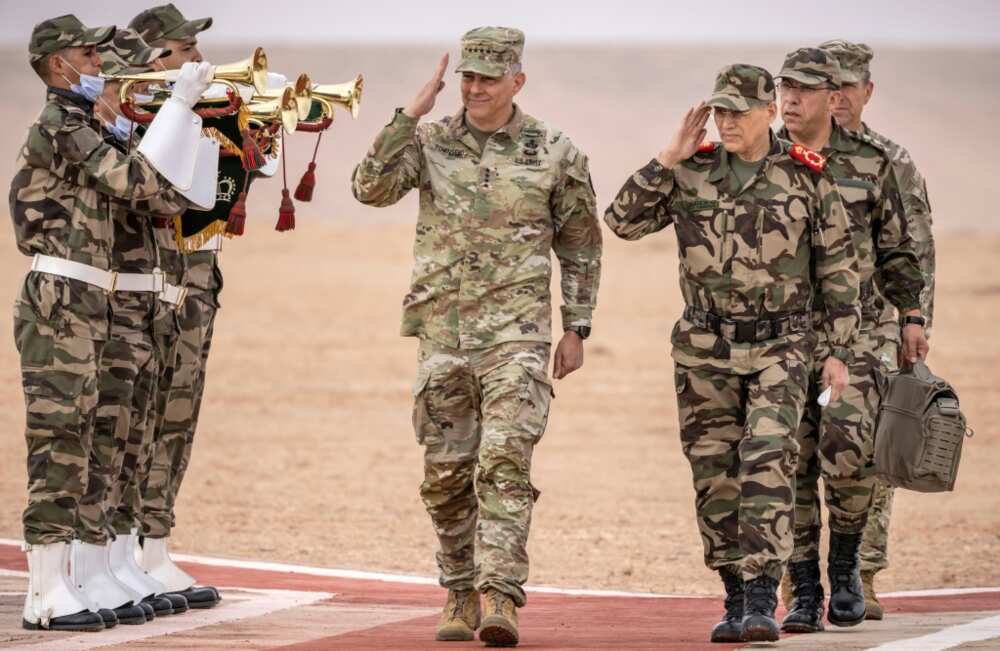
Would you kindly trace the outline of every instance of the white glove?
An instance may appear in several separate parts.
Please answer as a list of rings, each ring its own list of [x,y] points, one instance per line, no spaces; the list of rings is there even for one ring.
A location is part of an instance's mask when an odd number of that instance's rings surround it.
[[[193,107],[210,85],[214,75],[214,66],[206,62],[195,63],[187,62],[181,67],[179,75],[172,89],[172,97],[178,100],[189,109]]]

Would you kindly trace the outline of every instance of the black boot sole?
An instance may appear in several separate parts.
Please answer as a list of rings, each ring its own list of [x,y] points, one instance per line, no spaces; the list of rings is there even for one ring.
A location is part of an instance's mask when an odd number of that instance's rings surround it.
[[[22,629],[34,631],[41,630],[62,631],[83,632],[98,632],[106,629],[102,620],[91,624],[83,625],[50,623],[49,627],[44,627],[39,623],[31,623],[26,620],[22,620]]]
[[[835,626],[840,627],[851,627],[856,626],[862,623],[865,619],[865,615],[862,615],[859,619],[851,620],[839,620],[828,614],[827,618],[829,622]]]
[[[823,632],[825,629],[821,621],[817,625],[812,625],[804,623],[782,623],[781,628],[782,631],[790,633],[812,633]]]

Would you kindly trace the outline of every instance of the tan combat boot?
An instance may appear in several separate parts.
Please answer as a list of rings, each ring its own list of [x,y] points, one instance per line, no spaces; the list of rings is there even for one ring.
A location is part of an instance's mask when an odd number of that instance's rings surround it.
[[[873,620],[882,620],[884,616],[884,611],[882,606],[877,597],[874,587],[874,580],[875,572],[869,571],[861,573],[866,609],[866,619]]]
[[[793,591],[792,582],[790,574],[787,570],[783,574],[779,589],[781,601],[787,611],[791,611],[793,607],[794,596]]]
[[[509,647],[516,646],[519,640],[516,607],[511,597],[494,589],[490,589],[485,592],[486,607],[485,614],[479,634],[480,640],[490,647]]]
[[[470,641],[474,639],[476,629],[480,626],[481,611],[479,593],[473,590],[469,591],[461,591],[449,590],[447,601],[441,615],[436,635],[437,641]]]

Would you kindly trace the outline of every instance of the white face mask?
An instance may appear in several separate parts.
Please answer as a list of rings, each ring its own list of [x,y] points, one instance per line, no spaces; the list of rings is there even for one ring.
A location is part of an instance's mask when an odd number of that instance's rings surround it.
[[[64,59],[61,60],[80,76],[80,80],[78,84],[70,83],[70,90],[84,97],[92,102],[96,102],[103,92],[105,83],[105,79],[102,77],[80,73],[74,66]]]

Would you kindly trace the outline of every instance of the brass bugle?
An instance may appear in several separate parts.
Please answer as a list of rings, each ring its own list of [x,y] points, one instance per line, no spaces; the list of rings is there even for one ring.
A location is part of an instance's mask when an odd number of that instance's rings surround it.
[[[236,85],[252,86],[258,94],[267,90],[267,58],[263,48],[257,47],[249,58],[233,63],[215,66],[213,72],[213,82],[225,84],[239,95],[239,90]],[[119,93],[119,99],[123,102],[127,100],[129,91],[134,84],[147,82],[166,83],[176,81],[180,73],[179,69],[155,71],[125,75],[104,75],[106,81],[123,83]]]
[[[283,90],[280,98],[259,102],[253,101],[247,105],[250,122],[260,124],[280,122],[285,131],[290,133],[294,132],[298,123],[299,110],[292,86],[288,86]]]
[[[349,111],[354,119],[357,118],[363,90],[363,77],[359,74],[353,81],[337,84],[312,85],[312,96],[322,102],[328,114],[332,113],[331,104],[339,104]]]
[[[312,106],[312,84],[308,75],[304,73],[299,76],[294,84],[286,84],[286,86],[281,88],[268,88],[265,92],[254,95],[254,100],[263,100],[263,101],[280,99],[283,95],[285,88],[291,88],[298,108],[298,116],[299,120],[304,120],[309,116]]]

